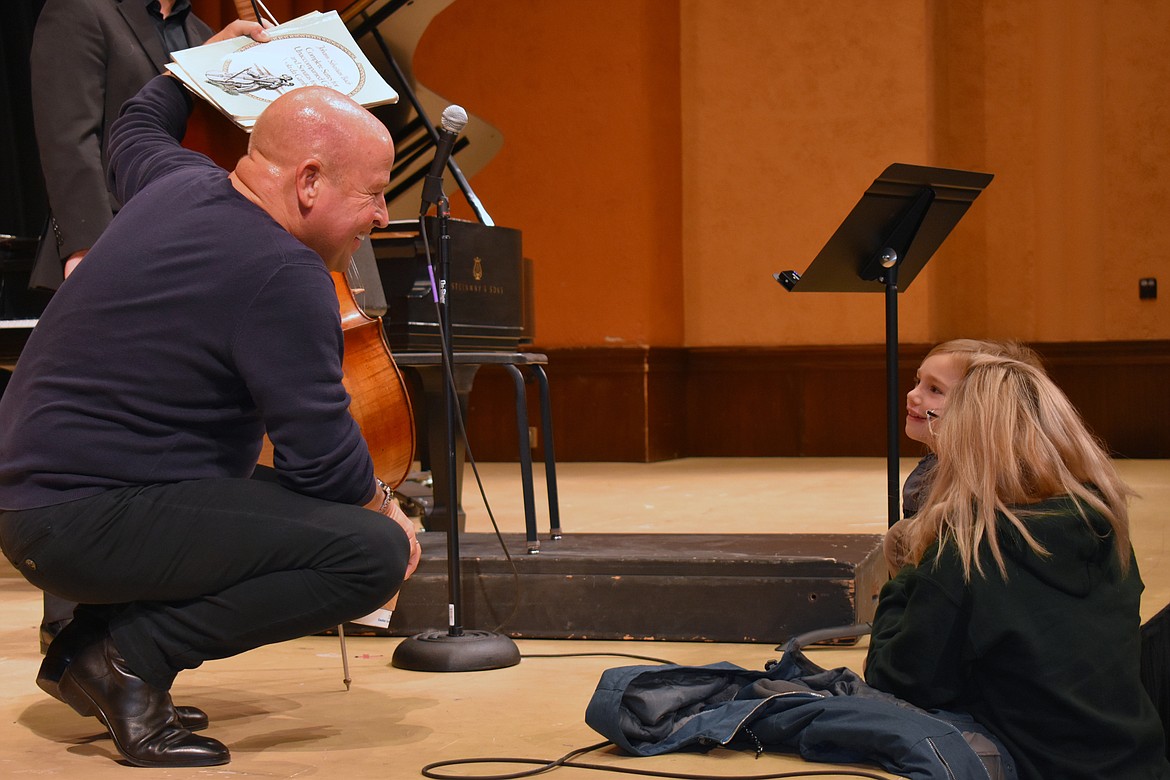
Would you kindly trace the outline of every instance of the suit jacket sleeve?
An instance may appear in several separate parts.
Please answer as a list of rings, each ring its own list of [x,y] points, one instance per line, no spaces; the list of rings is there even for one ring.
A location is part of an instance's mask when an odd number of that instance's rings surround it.
[[[91,247],[112,219],[117,204],[106,188],[106,148],[109,130],[124,102],[135,95],[145,83],[162,71],[168,57],[143,3],[108,0],[47,0],[38,20],[30,58],[34,120],[41,164],[59,245],[38,253],[38,267],[47,254],[56,254],[57,265],[74,252]],[[213,31],[191,12],[186,19],[185,30],[191,46],[204,43]],[[60,281],[60,268],[35,270],[41,286],[55,287]],[[55,245],[51,231],[46,240]]]
[[[109,19],[91,13],[90,3],[49,0],[41,11],[34,37],[30,60],[34,121],[39,152],[51,209],[58,226],[61,258],[93,245],[114,214],[105,183],[102,148],[108,61],[111,55],[106,38]]]

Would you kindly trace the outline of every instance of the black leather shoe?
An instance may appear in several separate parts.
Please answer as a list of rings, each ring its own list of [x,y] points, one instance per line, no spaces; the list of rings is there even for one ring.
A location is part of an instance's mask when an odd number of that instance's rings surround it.
[[[194,735],[180,724],[168,692],[151,686],[131,671],[110,637],[106,636],[78,650],[60,678],[59,691],[65,702],[84,715],[94,710],[107,728],[119,753],[132,765],[147,767],[195,767],[221,765],[230,762],[229,749],[217,740]]]
[[[60,680],[77,650],[103,637],[107,633],[104,625],[87,622],[83,617],[71,622],[57,634],[49,646],[36,678],[37,685],[51,696],[63,702],[65,701],[59,690]],[[209,718],[205,712],[193,706],[175,706],[176,713],[182,726],[192,732],[206,729],[209,724]],[[97,716],[97,710],[81,713],[86,716]]]

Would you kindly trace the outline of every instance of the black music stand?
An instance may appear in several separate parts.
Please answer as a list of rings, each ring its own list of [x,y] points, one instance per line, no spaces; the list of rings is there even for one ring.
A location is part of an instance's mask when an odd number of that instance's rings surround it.
[[[888,522],[891,527],[900,519],[898,349],[897,293],[907,288],[992,178],[992,174],[893,163],[877,178],[802,275],[790,270],[773,275],[790,292],[885,292],[887,400]]]

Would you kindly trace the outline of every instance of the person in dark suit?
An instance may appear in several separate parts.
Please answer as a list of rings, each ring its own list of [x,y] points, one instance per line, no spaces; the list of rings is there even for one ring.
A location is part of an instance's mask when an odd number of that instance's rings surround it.
[[[120,206],[106,186],[106,139],[123,103],[138,92],[147,81],[162,72],[172,52],[204,43],[214,32],[192,12],[189,0],[47,0],[39,17],[34,36],[31,57],[32,96],[36,138],[51,211],[49,225],[39,248],[29,285],[54,290],[99,237]]]
[[[30,287],[56,290],[106,228],[120,206],[106,183],[108,133],[124,102],[134,96],[150,79],[162,72],[172,52],[202,44],[213,36],[213,30],[193,13],[189,0],[47,0],[37,20],[30,58],[32,104],[37,145],[50,207],[49,223],[40,244],[30,277]],[[41,653],[72,616],[75,605],[46,593],[40,632]]]

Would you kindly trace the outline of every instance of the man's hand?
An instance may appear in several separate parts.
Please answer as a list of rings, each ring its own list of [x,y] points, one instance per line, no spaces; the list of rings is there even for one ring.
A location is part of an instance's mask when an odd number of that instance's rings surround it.
[[[421,546],[417,539],[416,531],[413,521],[404,513],[395,499],[390,502],[386,511],[386,515],[397,522],[404,530],[408,537],[410,545],[410,555],[404,579],[409,579],[417,568],[421,558]]]
[[[365,508],[381,513],[397,522],[406,533],[410,544],[410,556],[404,579],[408,579],[413,573],[417,567],[421,556],[421,546],[417,539],[415,527],[412,520],[403,512],[396,498],[386,501],[386,495],[382,489],[377,489],[370,501],[365,504]]]
[[[88,250],[86,249],[76,251],[68,257],[64,263],[63,274],[64,278],[68,278],[70,274],[74,271],[86,254]]]
[[[258,42],[268,42],[269,38],[265,29],[273,25],[268,21],[258,22],[237,19],[226,26],[220,31],[207,40],[204,45],[244,36],[249,37]]]

